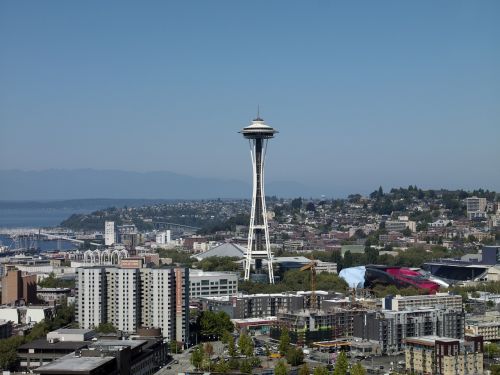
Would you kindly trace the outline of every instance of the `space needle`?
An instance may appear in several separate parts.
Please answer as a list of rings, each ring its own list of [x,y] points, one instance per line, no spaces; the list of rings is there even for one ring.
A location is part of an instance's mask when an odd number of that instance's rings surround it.
[[[273,264],[272,263],[273,256],[270,249],[270,243],[266,207],[264,188],[264,163],[268,140],[272,138],[277,131],[273,128],[265,124],[263,119],[258,115],[249,126],[243,128],[240,132],[245,138],[249,140],[253,172],[253,183],[252,206],[251,210],[245,266],[245,273],[244,280],[250,280],[251,269],[253,260],[255,264],[255,274],[252,278],[258,281],[265,281],[265,274],[262,267],[263,259],[267,259],[267,268],[268,280],[270,284],[274,284]]]

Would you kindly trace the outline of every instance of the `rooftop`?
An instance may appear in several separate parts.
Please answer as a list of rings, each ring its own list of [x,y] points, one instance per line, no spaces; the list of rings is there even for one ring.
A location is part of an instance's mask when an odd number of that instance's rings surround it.
[[[40,367],[35,370],[37,373],[64,374],[68,375],[81,373],[83,371],[89,372],[108,363],[116,360],[115,357],[80,357],[76,356],[72,353]]]
[[[28,350],[28,349],[47,350],[51,350],[62,349],[60,350],[68,349],[75,350],[83,348],[88,346],[89,342],[79,341],[80,342],[72,341],[58,341],[51,343],[43,338],[44,339],[39,339],[22,345],[18,348]]]
[[[428,346],[435,345],[435,341],[446,342],[452,343],[450,342],[464,341],[459,339],[447,337],[441,337],[434,335],[428,335],[430,336],[412,337],[406,338],[406,342],[415,343],[415,344],[430,345]]]
[[[221,272],[205,271],[197,269],[190,269],[189,272],[189,276],[196,276],[201,277],[205,276],[209,277],[210,276],[214,277],[235,276],[237,277],[237,274],[232,272]]]
[[[244,258],[246,252],[246,248],[236,244],[228,242],[215,247],[205,252],[193,255],[192,258],[196,258],[199,261],[213,256],[224,257],[233,257],[241,259]]]
[[[51,332],[49,333],[68,334],[83,334],[95,332],[93,330],[89,329],[82,329],[74,328],[76,329],[64,328],[60,328],[62,329],[58,329]]]

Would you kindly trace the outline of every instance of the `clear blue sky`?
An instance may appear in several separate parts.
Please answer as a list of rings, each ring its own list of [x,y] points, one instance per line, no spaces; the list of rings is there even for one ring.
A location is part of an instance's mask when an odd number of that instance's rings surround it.
[[[464,188],[482,187],[500,189],[500,1],[263,1],[1,1],[0,6],[0,169],[41,170],[51,168],[88,168],[144,171],[167,170],[197,176],[214,176],[248,181],[251,169],[247,144],[236,131],[249,123],[260,103],[262,117],[280,131],[268,152],[267,181],[294,181],[340,191],[368,192],[380,185]]]

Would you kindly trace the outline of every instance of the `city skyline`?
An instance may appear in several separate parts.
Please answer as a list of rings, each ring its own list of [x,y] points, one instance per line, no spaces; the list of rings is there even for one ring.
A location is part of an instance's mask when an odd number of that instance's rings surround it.
[[[308,5],[288,2],[243,4],[223,3],[190,5],[153,3],[147,8],[124,3],[48,4],[2,4],[0,15],[0,109],[0,170],[91,169],[137,171],[169,171],[184,175],[250,182],[247,168],[248,156],[236,131],[254,117],[258,103],[267,122],[283,132],[268,154],[268,182],[291,181],[335,195],[370,191],[379,186],[388,187],[415,185],[424,188],[500,189],[500,177],[497,173],[500,150],[496,145],[500,135],[499,117],[500,50],[498,43],[500,28],[496,20],[500,5],[496,2],[458,3],[449,1],[437,4],[429,2],[398,4],[391,3],[335,4],[319,2]]]

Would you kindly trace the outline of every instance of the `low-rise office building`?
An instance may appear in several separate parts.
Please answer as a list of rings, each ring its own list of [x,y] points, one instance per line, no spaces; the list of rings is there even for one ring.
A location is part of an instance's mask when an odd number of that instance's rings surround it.
[[[17,353],[19,360],[19,366],[21,370],[30,372],[39,367],[47,364],[53,361],[77,350],[87,347],[96,334],[94,330],[72,329],[61,329],[47,333],[46,338],[38,339],[25,344],[19,347]]]
[[[208,272],[194,269],[190,269],[189,273],[190,291],[190,299],[194,299],[202,297],[219,296],[234,296],[238,294],[238,274],[227,272]]]
[[[500,321],[479,321],[467,320],[465,329],[465,333],[469,335],[478,335],[482,336],[485,341],[496,341],[500,340]]]
[[[20,306],[16,307],[4,306],[0,306],[0,320],[4,320],[13,322],[13,324],[33,324],[38,323],[46,319],[51,319],[54,315],[55,311],[55,307],[45,306]]]
[[[401,311],[428,307],[450,309],[460,311],[463,305],[461,296],[448,293],[437,293],[433,295],[422,295],[402,296],[398,295],[394,296],[388,296],[382,299],[382,308],[385,310]]]
[[[65,302],[71,293],[71,288],[45,288],[37,287],[37,298],[40,300],[45,302],[49,304],[60,304]]]
[[[277,323],[275,327],[271,328],[271,337],[275,339],[279,340],[283,328],[286,327],[289,332],[291,342],[300,345],[309,345],[314,342],[321,341],[328,341],[343,338],[350,338],[353,334],[353,324],[355,316],[362,316],[366,312],[361,309],[343,309],[339,308],[327,311],[319,310],[307,310],[286,312],[282,311],[278,312],[277,317]]]
[[[220,311],[224,311],[233,319],[259,318],[263,317],[276,316],[279,311],[300,311],[310,308],[311,292],[307,291],[301,291],[294,293],[251,294],[250,295],[226,296],[201,298],[202,310]],[[321,291],[316,291],[317,309],[321,308],[323,301],[334,297],[329,292]]]
[[[461,340],[453,338],[434,336],[425,336],[421,337],[406,338],[405,358],[406,372],[419,375],[427,374],[432,375],[436,374],[443,375],[476,375],[483,374],[483,340],[481,336],[466,336],[465,340]]]
[[[161,358],[166,358],[167,344],[163,342],[163,338],[153,340],[102,340],[94,341],[86,347],[79,349],[52,362],[39,367],[33,371],[38,374],[53,375],[59,374],[86,375],[151,375],[157,372],[158,368],[165,362],[160,362]],[[158,355],[160,351],[163,355]]]

